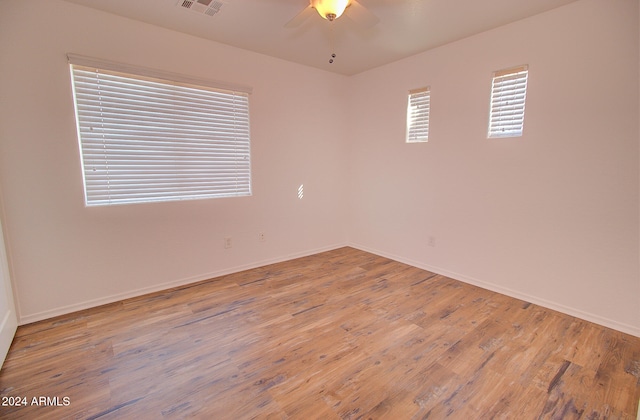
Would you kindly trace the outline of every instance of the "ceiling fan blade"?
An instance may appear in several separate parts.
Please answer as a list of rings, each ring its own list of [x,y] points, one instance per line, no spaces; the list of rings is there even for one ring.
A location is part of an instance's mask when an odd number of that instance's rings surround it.
[[[309,5],[284,25],[285,28],[295,28],[299,26],[311,16],[315,11],[315,9]]]
[[[373,26],[379,22],[378,16],[376,16],[357,1],[356,0],[352,0],[344,14],[354,21],[360,26],[364,28],[368,28]]]

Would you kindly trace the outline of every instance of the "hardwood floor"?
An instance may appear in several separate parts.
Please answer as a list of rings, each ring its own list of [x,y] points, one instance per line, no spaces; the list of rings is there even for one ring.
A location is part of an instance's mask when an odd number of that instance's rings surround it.
[[[249,418],[306,419],[398,419],[483,418],[536,419],[635,419],[640,395],[640,338],[625,334],[362,251],[344,248],[136,298],[20,327],[0,374],[1,403],[16,403],[17,396],[26,406],[0,406],[0,418],[156,419],[161,418],[242,419]]]

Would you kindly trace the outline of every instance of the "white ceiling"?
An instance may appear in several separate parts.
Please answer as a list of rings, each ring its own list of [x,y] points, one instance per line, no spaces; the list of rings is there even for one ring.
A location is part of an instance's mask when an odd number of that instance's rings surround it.
[[[218,12],[210,16],[181,7],[182,0],[66,0],[71,2],[244,49],[341,74],[352,75],[463,38],[570,3],[577,0],[359,0],[360,4],[380,20],[368,28],[349,18],[357,10],[348,8],[344,15],[332,23],[323,19],[314,12],[297,28],[284,28],[288,22],[309,4],[309,0],[217,0],[223,4]],[[337,53],[334,63],[329,64],[331,53]]]

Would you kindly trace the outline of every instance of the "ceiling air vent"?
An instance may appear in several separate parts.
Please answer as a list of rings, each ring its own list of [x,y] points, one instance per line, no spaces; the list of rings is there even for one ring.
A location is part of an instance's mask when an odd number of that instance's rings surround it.
[[[196,12],[210,16],[214,16],[215,14],[219,12],[223,4],[221,1],[215,0],[179,0],[177,4],[181,7]]]

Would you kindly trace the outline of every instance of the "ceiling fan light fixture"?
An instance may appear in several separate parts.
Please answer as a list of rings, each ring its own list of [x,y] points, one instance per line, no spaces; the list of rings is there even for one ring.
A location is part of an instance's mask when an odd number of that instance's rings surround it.
[[[340,17],[343,13],[347,6],[350,4],[351,0],[312,0],[312,5],[323,18],[332,21]]]

